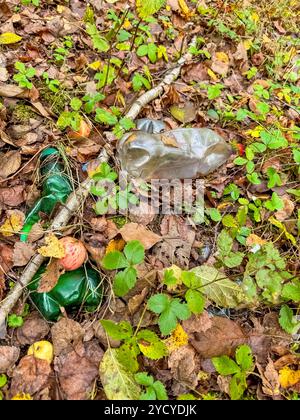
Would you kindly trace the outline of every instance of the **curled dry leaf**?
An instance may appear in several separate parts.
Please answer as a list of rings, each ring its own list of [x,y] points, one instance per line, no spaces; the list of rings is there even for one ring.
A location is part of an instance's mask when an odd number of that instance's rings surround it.
[[[202,63],[198,63],[196,64],[190,64],[183,67],[182,72],[182,78],[185,82],[189,83],[190,82],[199,82],[204,81],[209,79],[207,71],[208,70],[206,66]]]
[[[46,337],[50,330],[48,323],[36,312],[33,312],[26,318],[23,325],[16,330],[16,335],[17,341],[21,346],[34,344],[33,343],[41,340]]]
[[[16,207],[18,206],[25,201],[24,186],[25,185],[16,185],[18,186],[4,188],[0,188],[0,203],[4,204],[11,207]]]
[[[185,387],[181,390],[184,392],[186,387],[194,389],[197,385],[198,381],[198,375],[200,368],[200,360],[199,356],[193,347],[189,345],[179,347],[179,348],[171,353],[168,360],[168,365],[174,378],[181,383]]]
[[[80,324],[71,319],[67,318],[61,318],[57,323],[53,325],[51,329],[52,341],[54,348],[54,353],[56,356],[67,353],[72,350],[73,350],[76,345],[82,341],[84,335],[84,331]]]
[[[12,378],[10,392],[11,396],[21,393],[29,394],[32,396],[38,392],[43,388],[47,386],[47,384],[51,372],[51,368],[48,362],[44,360],[35,358],[36,357],[28,355],[22,358],[18,366],[14,370]]]
[[[229,69],[229,58],[227,54],[223,52],[217,52],[213,55],[212,60],[212,64],[211,68],[213,71],[214,72],[221,75],[226,75]]]
[[[282,196],[281,198],[283,202],[283,206],[285,206],[280,210],[278,210],[275,214],[276,219],[280,221],[283,221],[291,217],[295,208],[295,205],[292,200],[285,196]]]
[[[119,232],[122,236],[125,241],[128,242],[132,240],[139,240],[142,244],[146,250],[148,250],[162,239],[161,237],[143,226],[136,223],[127,223],[121,228]]]
[[[58,259],[52,259],[48,265],[45,272],[42,275],[40,279],[39,284],[37,291],[39,293],[46,293],[52,290],[56,285],[60,276],[65,272],[64,268],[63,268],[60,263]]]
[[[12,368],[18,359],[20,354],[20,350],[18,347],[12,346],[0,346],[0,374],[3,373],[7,372],[10,368]]]
[[[95,339],[87,343],[79,344],[76,349],[66,354],[61,355],[55,359],[55,368],[61,389],[64,395],[64,398],[68,400],[86,400],[91,398],[91,394],[95,381],[98,376],[98,371],[99,365],[104,353]]]
[[[8,151],[7,153],[0,155],[0,178],[4,179],[13,174],[20,168],[21,164],[21,155],[19,151]]]
[[[19,267],[25,266],[29,262],[31,258],[35,253],[35,251],[32,245],[28,244],[29,243],[16,242],[14,246],[13,258],[13,262],[14,266]]]
[[[265,369],[264,370],[258,362],[257,365],[262,381],[262,391],[267,395],[273,397],[280,395],[280,388],[279,375],[276,369],[275,368],[274,363],[270,357],[268,359],[268,363]]]

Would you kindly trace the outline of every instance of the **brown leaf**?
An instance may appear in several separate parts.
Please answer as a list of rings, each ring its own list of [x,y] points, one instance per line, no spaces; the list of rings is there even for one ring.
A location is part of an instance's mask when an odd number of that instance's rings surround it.
[[[185,65],[182,70],[181,74],[184,81],[188,83],[193,81],[198,82],[204,81],[209,79],[207,71],[207,67],[202,63],[196,63],[198,64],[193,64]]]
[[[229,69],[229,59],[226,53],[222,52],[217,52],[213,55],[212,59],[212,63],[211,68],[215,73],[225,76],[227,73]]]
[[[8,206],[15,207],[19,206],[19,205],[25,201],[24,190],[24,185],[16,185],[18,186],[4,188],[0,188],[0,203],[2,203]]]
[[[126,223],[119,231],[125,241],[128,242],[132,240],[139,240],[147,251],[149,249],[162,239],[161,237],[143,226],[136,223]]]
[[[36,312],[32,312],[25,320],[23,325],[16,330],[16,334],[17,342],[22,346],[26,345],[30,345],[37,341],[39,341],[46,337],[50,330],[48,323]]]
[[[176,148],[180,148],[180,146],[177,142],[175,138],[162,134],[160,136],[160,140],[167,146],[175,147]]]
[[[20,242],[16,242],[14,246],[13,261],[13,265],[17,267],[21,267],[27,265],[31,258],[35,253],[33,246],[27,243]]]
[[[265,58],[262,52],[254,54],[253,55],[251,58],[252,61],[255,66],[259,66],[264,62]]]
[[[56,285],[60,276],[64,273],[64,270],[57,259],[53,258],[50,262],[47,267],[45,272],[42,275],[40,279],[39,284],[37,291],[39,293],[46,293],[52,290]]]
[[[4,373],[12,367],[14,366],[14,365],[18,359],[20,354],[20,349],[14,346],[0,346],[0,374]]]
[[[275,216],[277,220],[282,221],[286,220],[286,219],[290,218],[293,213],[295,206],[295,205],[292,200],[289,199],[288,196],[281,196],[281,198],[283,202],[284,207],[280,210],[276,211]]]
[[[38,222],[33,225],[31,230],[27,238],[27,240],[29,243],[33,243],[44,236],[45,231],[44,230],[41,222]]]
[[[146,287],[145,287],[140,294],[137,294],[130,299],[129,298],[128,304],[128,308],[131,315],[135,314],[140,307],[141,305],[144,301],[149,291],[150,290]]]
[[[196,110],[194,105],[193,102],[187,102],[182,106],[175,104],[170,107],[170,112],[172,116],[180,122],[184,124],[194,121],[196,117]],[[175,140],[176,145],[175,146],[175,147],[179,147],[179,146]]]
[[[248,57],[246,48],[245,47],[244,42],[241,41],[237,46],[236,52],[233,55],[236,61],[237,60],[242,62],[241,66],[242,66],[243,71],[245,71],[247,66],[248,61]]]
[[[13,174],[20,168],[21,164],[21,155],[19,151],[10,151],[0,156],[0,178],[6,178],[10,175]]]
[[[277,370],[275,369],[274,362],[269,357],[268,362],[268,363],[265,369],[264,369],[257,363],[258,370],[259,370],[262,381],[262,391],[267,395],[272,397],[280,395],[280,387],[279,376]]]
[[[2,298],[4,290],[5,290],[5,274],[12,268],[13,249],[12,247],[7,245],[4,243],[0,243],[0,302]]]
[[[180,392],[184,392],[186,387],[193,389],[197,386],[198,380],[198,375],[200,368],[200,359],[195,350],[192,346],[188,345],[180,347],[169,355],[168,362],[168,366],[171,370],[174,379],[175,379],[185,386]]]
[[[10,391],[11,397],[19,393],[24,393],[29,394],[32,396],[38,392],[45,387],[48,381],[51,371],[50,365],[47,361],[42,359],[38,359],[33,356],[24,356],[21,360],[18,366],[14,370],[12,378]]]
[[[190,341],[192,345],[203,358],[205,359],[223,355],[232,355],[237,346],[247,342],[247,339],[244,333],[238,324],[226,318],[216,316],[211,318],[212,326],[204,332],[202,331],[193,333],[190,337]]]
[[[212,327],[212,316],[211,318],[206,310],[202,314],[198,315],[194,315],[187,320],[183,321],[182,325],[187,334],[190,335],[196,332],[198,333],[202,332],[206,332],[208,330]]]
[[[64,354],[74,349],[77,344],[81,342],[84,335],[84,331],[80,324],[71,319],[67,318],[62,318],[56,324],[55,323],[51,329],[52,340],[54,348],[54,354],[57,356],[61,354]]]
[[[8,84],[0,83],[0,96],[5,97],[10,97],[8,98],[17,97],[23,97],[21,98],[27,97],[27,94],[25,90],[17,86],[12,84]]]
[[[55,359],[55,368],[61,389],[64,394],[65,399],[70,400],[85,400],[90,399],[91,395],[90,394],[93,388],[95,381],[99,375],[98,371],[100,362],[104,353],[95,339],[94,341],[78,345],[75,350],[60,356]]]

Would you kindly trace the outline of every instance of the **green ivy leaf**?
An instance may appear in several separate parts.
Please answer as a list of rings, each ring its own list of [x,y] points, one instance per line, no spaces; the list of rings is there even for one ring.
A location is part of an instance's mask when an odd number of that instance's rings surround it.
[[[293,310],[286,305],[283,305],[280,310],[279,317],[279,323],[280,325],[283,329],[284,330],[290,334],[296,334],[298,331],[300,327],[300,323],[296,318],[293,313]]]

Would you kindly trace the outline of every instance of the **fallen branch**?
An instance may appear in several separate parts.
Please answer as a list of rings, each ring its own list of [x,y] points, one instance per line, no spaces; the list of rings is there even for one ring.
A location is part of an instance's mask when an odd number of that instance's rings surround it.
[[[46,259],[40,255],[35,255],[24,270],[19,281],[0,304],[0,338],[4,338],[6,334],[6,318],[15,305],[25,287],[29,284],[31,280],[44,261]],[[134,120],[145,106],[164,92],[164,88],[170,85],[179,77],[182,66],[193,57],[189,51],[181,57],[174,69],[170,70],[159,84],[154,88],[141,95],[133,104],[125,116],[126,117]],[[50,229],[52,231],[57,231],[66,226],[70,219],[79,208],[88,196],[92,180],[88,178],[82,183],[74,193],[72,193],[64,206],[60,210],[54,219]],[[108,160],[108,154],[104,147],[98,159],[104,160]],[[189,47],[196,45],[196,37],[194,37]]]

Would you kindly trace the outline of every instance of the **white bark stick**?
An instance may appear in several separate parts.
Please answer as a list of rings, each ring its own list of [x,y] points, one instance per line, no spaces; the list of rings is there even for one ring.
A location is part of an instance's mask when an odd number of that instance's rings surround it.
[[[0,302],[0,338],[4,338],[6,331],[6,318],[15,305],[17,301],[21,296],[24,289],[30,282],[46,258],[38,254],[33,257],[24,270],[18,282],[3,301]],[[157,86],[141,95],[133,104],[125,116],[133,120],[136,119],[142,108],[163,93],[165,87],[171,85],[179,76],[183,65],[193,57],[189,51],[179,59],[176,67],[168,72],[161,82]],[[69,220],[80,207],[89,194],[89,189],[92,181],[88,178],[81,184],[75,192],[71,194],[66,203],[59,211],[54,219],[50,229],[52,231],[57,231],[66,226]],[[104,148],[100,154],[99,158],[103,160],[107,160],[108,156]],[[196,45],[196,37],[194,37],[189,47]]]

